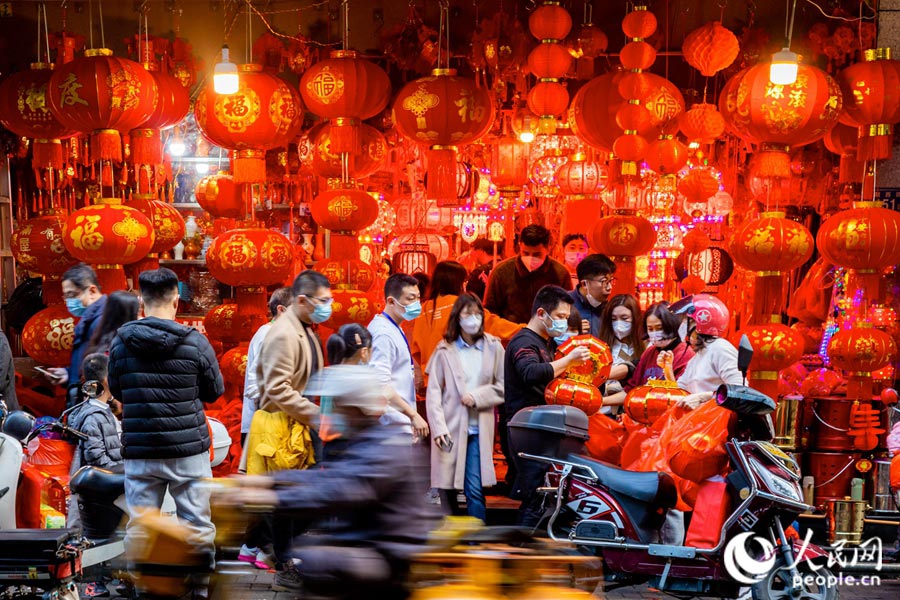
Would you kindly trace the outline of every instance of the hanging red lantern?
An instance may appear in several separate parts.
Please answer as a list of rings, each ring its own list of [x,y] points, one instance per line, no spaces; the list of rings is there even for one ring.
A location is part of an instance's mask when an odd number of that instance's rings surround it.
[[[542,5],[536,8],[529,17],[528,26],[533,36],[539,40],[549,39],[554,40],[564,40],[572,29],[572,18],[568,11],[560,6],[559,2],[551,1],[545,1]]]
[[[13,255],[22,268],[34,272],[51,275],[61,275],[70,267],[80,262],[68,252],[63,241],[63,229],[65,221],[65,212],[61,209],[49,209],[41,212],[39,216],[26,220],[13,232],[10,245]]]
[[[593,59],[606,52],[608,45],[608,38],[606,34],[594,24],[590,23],[585,23],[579,28],[575,42],[575,48],[584,58]]]
[[[323,118],[329,119],[332,127],[330,134],[333,152],[357,154],[361,151],[359,127],[361,121],[376,116],[387,106],[391,92],[390,80],[384,70],[374,63],[359,58],[357,52],[350,50],[332,51],[329,58],[318,62],[305,71],[300,82],[300,93],[309,111]]]
[[[682,241],[684,252],[688,254],[701,252],[709,248],[711,241],[708,235],[700,229],[695,228],[690,230],[683,236]]]
[[[343,176],[343,159],[347,158],[347,176],[359,179],[369,176],[379,169],[386,158],[389,150],[387,142],[383,134],[373,127],[364,123],[359,125],[359,134],[360,152],[356,154],[343,154],[337,151],[333,142],[333,127],[330,122],[314,126],[307,135],[311,141],[306,152],[301,151],[298,143],[301,162],[310,165],[314,173],[324,178],[339,178]]]
[[[429,146],[429,197],[449,199],[455,198],[456,156],[456,147],[474,142],[483,136],[490,128],[493,122],[494,112],[491,96],[484,87],[479,87],[474,81],[456,76],[456,71],[452,69],[435,69],[430,77],[421,78],[408,84],[400,91],[393,105],[393,120],[400,134],[417,143]]]
[[[206,260],[207,266],[211,274],[220,281],[230,286],[264,286],[280,284],[290,277],[293,260],[293,247],[285,236],[275,231],[259,228],[236,228],[223,233],[216,237],[207,249]]]
[[[213,88],[212,77],[200,92],[194,105],[194,113],[198,127],[203,135],[210,143],[236,151],[232,161],[234,182],[240,183],[265,181],[265,150],[288,145],[296,137],[301,126],[303,112],[299,94],[287,83],[274,75],[263,71],[260,65],[246,64],[240,66],[239,89],[236,93],[227,95],[216,94]]]
[[[183,86],[179,80],[172,76],[158,70],[152,65],[147,64],[147,69],[156,84],[158,93],[156,107],[148,119],[139,128],[131,130],[130,136],[131,142],[131,163],[138,165],[157,165],[162,163],[163,159],[160,131],[171,127],[181,122],[185,117],[190,109],[190,97],[189,90]]]
[[[719,286],[728,281],[734,270],[734,263],[727,251],[720,247],[712,246],[702,251],[691,254],[683,253],[674,260],[674,268],[679,277],[687,277],[693,275],[699,277],[709,286]]]
[[[551,41],[545,41],[533,49],[528,56],[527,69],[539,79],[551,78],[558,79],[564,77],[571,67],[573,59],[566,47],[559,43]]]
[[[900,263],[900,213],[878,206],[869,206],[841,211],[829,218],[821,225],[816,238],[817,247],[827,260],[833,264],[861,271],[880,271],[887,267]]]
[[[71,315],[64,304],[60,304],[46,308],[33,315],[26,323],[22,331],[22,345],[26,353],[39,364],[57,367],[68,366],[71,359],[71,353],[74,337],[74,329],[79,319]]]
[[[83,57],[57,67],[50,79],[48,87],[48,95],[51,110],[60,123],[74,131],[92,132],[91,149],[91,162],[102,160],[122,162],[122,146],[120,132],[127,132],[139,126],[147,120],[156,108],[158,94],[155,80],[140,64],[124,58],[114,57],[111,49],[87,49]]]
[[[677,188],[679,193],[686,197],[689,202],[696,203],[704,202],[719,191],[719,181],[711,171],[707,169],[691,169],[679,182]]]
[[[558,169],[555,175],[560,194],[566,196],[570,199],[582,199],[599,193],[606,189],[609,181],[609,170],[607,166],[594,161],[587,161],[584,153],[577,153]]]
[[[697,275],[689,275],[680,282],[681,289],[685,295],[692,295],[701,293],[707,287],[707,282],[701,277]]]
[[[845,114],[844,121],[859,126],[859,159],[870,160],[890,158],[892,151],[892,126],[900,121],[900,61],[892,60],[890,48],[879,48],[863,52],[863,61],[849,66],[840,73],[838,77],[843,94]]]
[[[672,175],[678,172],[686,164],[688,157],[688,148],[683,144],[672,136],[664,136],[650,144],[646,153],[645,159],[650,169],[661,175]]]
[[[635,421],[647,425],[652,424],[667,410],[673,406],[681,399],[690,393],[679,387],[676,382],[664,380],[649,380],[646,385],[636,387],[628,392],[624,401],[624,409],[626,414]]]
[[[599,219],[592,232],[592,242],[591,246],[599,252],[612,256],[626,256],[631,257],[643,255],[651,251],[656,242],[657,235],[652,223],[642,216],[623,214],[625,215],[613,215]]]
[[[638,5],[630,12],[626,14],[622,22],[622,28],[627,38],[638,39],[645,39],[651,36],[656,31],[658,23],[654,14],[643,5]]]
[[[644,131],[653,126],[654,118],[648,109],[640,104],[638,100],[633,100],[621,106],[617,111],[616,116],[616,123],[623,131]]]
[[[149,218],[155,233],[155,239],[149,253],[156,254],[166,252],[174,248],[185,236],[185,222],[180,212],[173,205],[159,200],[153,195],[136,194],[129,202],[129,206],[133,207]]]
[[[327,277],[333,289],[352,289],[366,292],[370,291],[375,282],[376,276],[375,270],[364,262],[356,258],[352,258],[341,260],[331,258],[316,262],[315,269]]]
[[[857,159],[859,141],[858,128],[838,122],[824,137],[824,142],[826,149],[840,157],[839,183],[854,182],[862,182],[865,172],[865,162]]]
[[[752,387],[775,399],[779,397],[778,386],[778,372],[791,366],[802,358],[804,347],[804,340],[802,335],[789,327],[780,323],[765,323],[744,328],[734,336],[734,344],[739,343],[742,335],[747,335],[754,351],[748,376]]]
[[[719,108],[730,129],[741,138],[761,146],[760,174],[766,176],[790,177],[790,148],[806,145],[820,139],[837,121],[843,105],[839,85],[821,69],[800,63],[797,82],[783,87],[769,82],[769,66],[767,62],[744,70],[733,76],[726,84],[720,96]]]
[[[326,326],[335,330],[343,325],[351,323],[368,324],[374,316],[383,310],[383,302],[376,298],[375,294],[371,294],[358,290],[351,290],[337,289],[332,291],[333,298],[332,309],[332,315],[329,320],[325,322]]]
[[[646,154],[648,146],[647,140],[637,134],[626,131],[626,133],[618,137],[613,144],[613,150],[616,156],[623,161],[632,162],[637,162]],[[636,175],[637,171],[631,168],[627,171],[623,169],[623,174]]]
[[[374,223],[378,216],[378,205],[376,199],[366,191],[350,188],[335,188],[321,193],[310,203],[310,212],[314,220],[319,226],[333,231],[348,232],[356,232],[364,229]]]
[[[725,131],[725,120],[714,104],[699,103],[693,106],[679,116],[679,127],[689,142],[695,142],[701,144],[713,144]]]
[[[530,148],[529,144],[519,142],[515,137],[507,135],[497,139],[492,153],[491,174],[491,180],[501,194],[518,193],[528,181],[528,164]]]
[[[721,22],[716,21],[707,23],[686,36],[682,45],[682,52],[686,61],[706,77],[711,77],[732,64],[737,57],[740,50],[738,39],[732,31],[722,26]]]
[[[234,299],[228,299],[221,304],[209,310],[202,321],[207,337],[214,341],[229,345],[237,344],[244,340],[249,340],[260,326],[268,321],[265,314],[260,315],[256,312],[242,313],[239,305]]]
[[[783,212],[760,213],[759,218],[746,221],[736,228],[731,235],[729,250],[735,262],[745,269],[758,272],[779,272],[793,270],[808,261],[814,251],[814,240],[808,229],[801,224],[785,218]]]
[[[552,380],[546,387],[544,391],[544,401],[549,404],[572,406],[582,411],[589,417],[599,411],[603,403],[602,394],[596,386],[569,378],[561,377]]]
[[[61,139],[70,137],[75,133],[60,122],[51,111],[48,96],[48,86],[53,72],[51,63],[32,63],[30,70],[13,73],[0,84],[0,123],[16,135],[33,139],[33,158],[32,163],[35,168],[51,168],[60,169],[64,166]]]
[[[247,212],[247,203],[243,196],[243,186],[235,183],[233,178],[228,172],[220,171],[219,173],[202,178],[198,183],[195,190],[195,196],[198,204],[215,218],[234,218],[241,219],[245,217]]]
[[[538,128],[540,132],[549,134],[556,133],[556,119],[564,113],[569,103],[569,95],[567,89],[560,82],[553,80],[542,80],[529,90],[526,100],[529,109],[538,116],[539,124]]]
[[[624,45],[620,52],[620,61],[623,67],[628,70],[645,70],[650,68],[655,61],[657,54],[656,49],[648,43],[641,41],[632,41]]]
[[[853,328],[839,331],[830,338],[827,352],[833,366],[849,372],[849,377],[847,393],[848,398],[861,398],[868,399],[872,398],[871,373],[886,366],[897,358],[897,346],[890,334],[872,327],[864,322],[855,323]]]

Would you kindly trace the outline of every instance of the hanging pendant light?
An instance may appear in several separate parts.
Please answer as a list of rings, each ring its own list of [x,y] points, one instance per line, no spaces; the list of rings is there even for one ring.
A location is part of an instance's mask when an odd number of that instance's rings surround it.
[[[229,49],[227,45],[223,45],[221,52],[222,60],[215,65],[213,78],[214,84],[214,90],[217,94],[228,95],[236,93],[239,88],[239,81],[237,65],[229,61]]]

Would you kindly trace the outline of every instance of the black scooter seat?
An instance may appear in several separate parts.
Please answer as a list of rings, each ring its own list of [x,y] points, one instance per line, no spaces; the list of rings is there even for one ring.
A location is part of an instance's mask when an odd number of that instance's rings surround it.
[[[124,494],[124,484],[125,478],[124,474],[117,474],[102,468],[91,466],[85,466],[80,468],[70,480],[69,485],[72,493],[84,496],[115,498]]]
[[[601,462],[585,456],[572,454],[568,456],[568,461],[577,464],[588,467],[597,475],[599,482],[608,488],[611,492],[620,494],[649,505],[666,509],[674,507],[677,501],[677,492],[673,478],[669,474],[661,472],[638,472],[625,470],[610,464]]]

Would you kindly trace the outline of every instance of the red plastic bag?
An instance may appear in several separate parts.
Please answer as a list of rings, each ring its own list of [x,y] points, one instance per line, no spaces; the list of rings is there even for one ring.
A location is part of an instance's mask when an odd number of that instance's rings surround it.
[[[730,422],[737,416],[733,412],[719,406],[713,402],[707,402],[678,421],[670,430],[669,440],[665,447],[665,454],[673,474],[694,482],[699,483],[721,473],[728,463],[728,457],[725,448],[725,443],[728,437]]]
[[[597,413],[589,417],[589,430],[590,438],[585,445],[586,451],[592,458],[615,465],[619,465],[625,436],[625,425],[601,413]]]
[[[27,459],[27,463],[37,466],[40,470],[52,475],[68,478],[72,461],[74,456],[75,446],[65,440],[37,437],[38,447],[32,450],[34,441],[29,446],[30,454]]]
[[[726,482],[719,476],[702,482],[698,486],[698,491],[695,506],[685,541],[685,545],[696,548],[713,548],[718,542],[724,522],[730,514],[731,504]]]

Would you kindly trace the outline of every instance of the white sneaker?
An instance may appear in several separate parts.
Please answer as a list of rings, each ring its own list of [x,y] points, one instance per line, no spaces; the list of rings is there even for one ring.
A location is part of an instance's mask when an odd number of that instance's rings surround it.
[[[258,553],[259,555],[261,551],[257,548],[251,548],[244,544],[243,544],[239,552],[238,556],[238,560],[242,562],[250,563],[254,563],[257,559]]]

